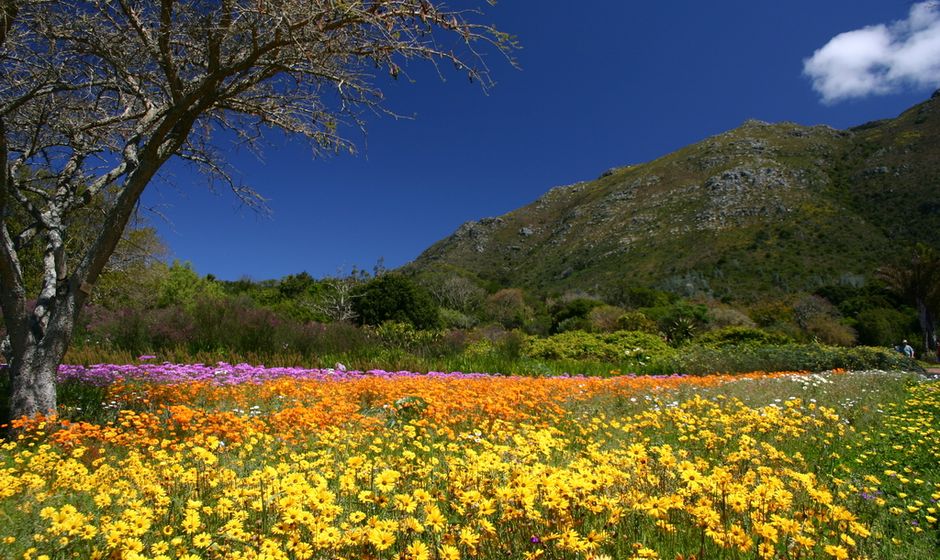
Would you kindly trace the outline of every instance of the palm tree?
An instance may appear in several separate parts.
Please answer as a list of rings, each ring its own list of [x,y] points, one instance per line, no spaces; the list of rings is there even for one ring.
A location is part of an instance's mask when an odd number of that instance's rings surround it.
[[[940,256],[935,249],[923,244],[918,244],[914,249],[909,261],[902,264],[883,267],[878,271],[878,275],[886,284],[888,288],[916,307],[923,336],[925,350],[931,354],[937,351],[936,317],[940,309]]]

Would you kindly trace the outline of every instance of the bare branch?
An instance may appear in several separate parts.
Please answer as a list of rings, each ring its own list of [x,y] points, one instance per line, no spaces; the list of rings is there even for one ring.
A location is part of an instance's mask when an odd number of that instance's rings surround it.
[[[9,330],[19,333],[14,345],[14,364],[27,348],[48,353],[40,363],[54,363],[65,352],[74,320],[113,253],[146,188],[165,163],[176,157],[194,164],[210,178],[227,186],[241,202],[263,209],[263,197],[234,180],[214,130],[235,130],[238,141],[255,150],[266,129],[275,128],[307,139],[317,154],[355,149],[345,134],[365,126],[363,114],[385,112],[379,74],[399,76],[413,60],[433,63],[442,77],[450,66],[487,89],[491,84],[483,50],[509,54],[513,47],[510,37],[478,22],[478,11],[450,9],[435,0],[376,0],[370,1],[300,0],[13,0],[0,3],[0,186],[0,303]],[[27,309],[20,250],[39,239],[43,241],[42,285],[29,329],[23,329]],[[91,209],[100,213],[92,239],[69,240],[69,224],[88,218]],[[37,400],[27,392],[14,399],[16,411],[30,402],[54,403],[54,393]],[[22,230],[16,240],[10,229]]]

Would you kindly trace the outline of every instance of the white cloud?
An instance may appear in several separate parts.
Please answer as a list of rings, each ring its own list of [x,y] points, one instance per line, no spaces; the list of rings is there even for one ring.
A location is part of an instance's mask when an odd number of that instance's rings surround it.
[[[824,102],[831,103],[850,98],[889,93],[904,87],[928,88],[940,86],[940,0],[929,0],[912,5],[908,18],[888,25],[875,25],[837,35],[804,62],[804,74],[812,79],[814,89],[821,94]]]

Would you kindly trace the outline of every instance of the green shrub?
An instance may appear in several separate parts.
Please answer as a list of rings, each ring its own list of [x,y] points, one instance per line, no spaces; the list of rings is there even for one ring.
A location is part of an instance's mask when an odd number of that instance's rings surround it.
[[[807,319],[805,326],[806,331],[813,337],[813,339],[825,344],[848,347],[855,344],[857,337],[855,330],[838,319],[833,317],[818,315]]]
[[[593,299],[583,297],[579,297],[562,303],[552,311],[552,320],[553,322],[552,331],[558,333],[573,330],[586,330],[590,329],[590,322],[588,318],[589,313],[595,308],[603,306],[603,302]]]
[[[903,339],[909,338],[909,333],[916,332],[916,322],[912,315],[890,308],[874,308],[859,312],[856,318],[856,327],[859,337],[859,342],[866,345],[893,346]]]
[[[918,370],[919,366],[892,349],[877,347],[863,347],[847,348],[817,344],[764,345],[745,343],[716,347],[712,346],[690,345],[683,347],[681,352],[655,360],[650,369],[662,373],[704,374],[718,372],[729,373],[759,371],[822,371],[840,368],[856,370],[874,369],[893,370]]]
[[[614,344],[621,348],[630,349],[635,349],[640,348],[646,352],[659,355],[671,353],[673,351],[660,335],[638,331],[626,331],[623,330],[603,335],[604,340]]]
[[[628,309],[633,309],[666,306],[676,301],[679,298],[674,294],[667,292],[646,287],[625,285],[621,285],[616,287],[609,297],[610,301]]]
[[[760,327],[770,327],[794,322],[794,316],[792,307],[781,301],[768,301],[752,306],[748,312],[752,320]]]
[[[741,311],[732,307],[720,305],[720,306],[709,307],[706,318],[709,327],[713,329],[718,329],[728,327],[755,327],[756,323],[749,317]]]
[[[614,361],[620,359],[618,348],[614,345],[603,341],[600,336],[582,331],[569,331],[544,338],[533,338],[528,340],[523,351],[526,356],[534,358],[557,360],[575,360],[594,359],[608,361]]]
[[[673,352],[660,337],[647,333],[632,331],[619,331],[612,333],[593,334],[581,331],[570,331],[544,338],[530,338],[523,347],[524,355],[531,358],[555,360],[590,360],[615,363],[634,361],[644,362],[654,356],[665,356]]]
[[[412,350],[436,344],[442,339],[443,333],[439,331],[416,330],[412,324],[399,322],[388,321],[374,328],[373,332],[384,347],[406,350]]]
[[[655,359],[665,359],[675,352],[659,334],[636,331],[617,331],[604,336],[605,340],[617,346],[622,352],[621,361],[633,362],[639,366],[645,366]]]
[[[185,307],[191,307],[198,301],[208,298],[217,298],[222,296],[223,290],[219,284],[207,278],[201,277],[195,272],[189,262],[181,263],[175,260],[168,270],[167,275],[159,289],[159,294],[157,300],[158,307],[167,307],[177,305]]]
[[[669,305],[641,309],[645,315],[656,322],[660,331],[665,335],[672,345],[678,345],[692,338],[697,330],[706,324],[708,310],[706,306],[698,304],[693,304],[687,301],[679,300]]]
[[[556,333],[575,331],[583,331],[588,332],[592,331],[591,324],[587,318],[583,317],[570,317],[552,325],[551,332]]]
[[[607,305],[603,305],[591,309],[587,316],[587,318],[591,331],[596,332],[613,332],[620,329],[618,322],[620,317],[624,314],[624,310],[618,307]]]
[[[659,330],[658,324],[640,311],[633,310],[625,313],[620,316],[617,321],[618,330],[633,331],[639,331],[653,334],[657,334]]]
[[[779,345],[794,342],[784,334],[772,333],[760,329],[740,326],[732,326],[705,332],[694,339],[695,344],[711,347],[719,347],[742,344],[763,345]]]
[[[354,309],[361,324],[379,325],[387,321],[408,323],[419,329],[435,328],[438,324],[438,310],[430,294],[424,289],[406,277],[396,274],[383,274],[356,288],[353,303]]]
[[[442,327],[446,328],[467,330],[472,328],[477,324],[477,320],[473,317],[455,309],[445,308],[439,308],[439,318]]]
[[[484,304],[484,311],[487,318],[508,329],[523,328],[534,318],[533,308],[527,304],[525,294],[521,289],[513,288],[506,288],[498,291],[487,298]]]

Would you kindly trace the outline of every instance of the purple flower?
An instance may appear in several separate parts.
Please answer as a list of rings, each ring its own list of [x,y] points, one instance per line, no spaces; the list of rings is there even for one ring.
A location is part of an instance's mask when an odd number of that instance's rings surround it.
[[[166,363],[142,363],[122,365],[114,364],[98,364],[89,366],[71,365],[60,365],[58,376],[60,381],[72,379],[100,386],[110,384],[120,379],[129,381],[144,380],[150,383],[175,383],[208,382],[217,385],[232,385],[244,383],[260,384],[273,379],[289,378],[301,380],[344,381],[372,377],[391,379],[405,377],[422,377],[440,379],[483,379],[512,377],[499,374],[430,371],[426,373],[403,371],[392,372],[376,369],[365,371],[348,369],[344,371],[332,368],[316,369],[258,366],[243,363],[235,364],[220,362],[213,365],[201,364],[179,364]],[[142,362],[156,358],[150,354],[137,357]],[[566,379],[578,380],[584,376],[570,376]]]

